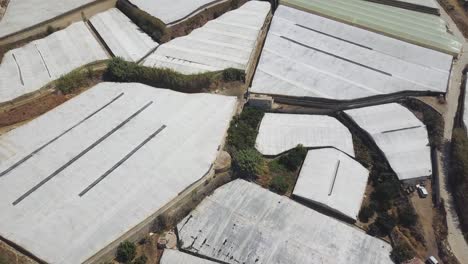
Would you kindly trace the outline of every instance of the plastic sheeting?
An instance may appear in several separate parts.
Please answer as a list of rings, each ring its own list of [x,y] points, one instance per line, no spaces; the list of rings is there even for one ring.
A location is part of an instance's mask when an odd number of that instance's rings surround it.
[[[387,104],[355,109],[345,111],[357,124],[370,135],[383,153],[400,180],[408,180],[431,176],[432,174],[431,151],[429,143],[427,130],[424,124],[419,120],[406,108],[396,103]]]
[[[21,96],[34,92],[41,88],[50,82],[75,69],[93,62],[108,59],[106,52],[83,22],[77,22],[62,30],[56,32],[44,38],[32,42],[24,46],[10,51],[5,54],[0,65],[0,103],[9,101]]]
[[[58,1],[46,0],[10,0],[4,17],[0,21],[0,38],[1,38],[6,36],[31,27],[54,18],[72,10],[95,1],[97,0],[62,0]]]
[[[338,150],[331,148],[324,148],[326,149],[309,150],[301,169],[298,179],[294,188],[293,195],[328,208],[334,211],[344,215],[351,219],[356,220],[361,206],[368,180],[369,171],[358,162],[352,158]]]
[[[444,52],[456,56],[461,52],[462,45],[459,39],[453,35],[447,32],[447,26],[446,22],[437,16],[417,12],[361,0],[329,0],[325,1],[319,0],[280,0],[280,4],[289,6],[344,22],[376,32],[412,43]]]
[[[183,249],[223,262],[235,264],[242,263],[272,264],[289,263],[299,264],[322,263],[363,263],[386,264],[393,263],[390,258],[391,246],[382,240],[370,236],[357,228],[341,222],[297,203],[284,196],[280,196],[257,185],[241,180],[236,180],[217,189],[214,194],[204,199],[201,204],[177,225],[179,238]]]
[[[28,123],[0,136],[0,235],[48,263],[82,263],[139,224],[175,198],[183,191],[206,174],[215,160],[236,107],[236,98],[210,94],[185,94],[134,83],[101,83]]]
[[[145,66],[163,68],[169,68],[184,74],[193,74],[205,72],[222,70],[228,68],[234,68],[242,70],[246,70],[249,65],[253,51],[257,45],[259,34],[265,22],[266,17],[270,10],[269,2],[251,1],[237,9],[226,13],[216,19],[210,21],[200,28],[196,29],[186,36],[177,38],[159,46],[157,50],[143,61]]]
[[[449,78],[452,60],[450,55],[414,45],[312,14],[284,6],[280,6],[276,12],[266,40],[250,91],[254,93],[300,97],[307,97],[324,98],[338,100],[350,100],[385,94],[390,94],[407,91],[423,92],[445,92]]]
[[[109,10],[93,16],[90,20],[91,23],[101,37],[114,55],[122,58],[126,60],[135,62],[141,59],[160,44],[154,41],[120,11],[116,7]]]
[[[258,135],[256,141],[256,147],[258,151],[264,155],[275,156],[294,148],[300,144],[306,147],[333,147],[342,151],[354,157],[354,152],[352,136],[349,130],[335,118],[328,116],[314,115],[280,114],[266,113],[261,122]]]

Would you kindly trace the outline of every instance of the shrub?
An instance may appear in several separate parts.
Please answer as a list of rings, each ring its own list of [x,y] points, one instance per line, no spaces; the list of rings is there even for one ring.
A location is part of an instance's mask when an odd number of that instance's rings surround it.
[[[289,188],[290,185],[289,184],[285,177],[281,175],[274,176],[270,184],[270,189],[275,192],[279,194],[285,194]]]
[[[131,261],[135,258],[136,254],[136,247],[134,243],[127,241],[123,241],[125,242],[120,243],[117,249],[117,252],[116,257],[118,261],[123,263],[127,263]]]
[[[230,152],[255,147],[255,142],[257,135],[257,129],[258,125],[263,118],[264,112],[255,108],[245,107],[243,111],[239,117],[234,118],[228,130],[227,144],[228,144]]]
[[[390,202],[399,196],[399,185],[398,180],[394,179],[396,180],[391,179],[393,180],[388,180],[381,183],[378,183],[373,193],[372,194],[372,199],[373,199],[380,203]]]
[[[245,79],[245,72],[241,70],[233,68],[228,68],[223,71],[223,80],[226,81],[244,81]]]
[[[85,86],[89,83],[90,79],[93,78],[93,73],[91,69],[90,68],[86,68],[86,70],[78,69],[71,72],[67,74],[61,76],[56,82],[56,88],[62,92],[62,93],[67,94],[72,92],[78,88]]]
[[[118,82],[138,82],[155,87],[172,89],[173,90],[192,93],[201,92],[209,88],[215,82],[222,79],[225,71],[233,71],[229,69],[219,72],[212,72],[187,75],[179,73],[170,69],[162,68],[145,67],[133,62],[128,62],[119,57],[111,59],[109,62],[106,73],[106,78],[111,81]]]
[[[279,162],[283,165],[288,169],[292,171],[294,171],[298,169],[301,165],[305,158],[307,154],[307,149],[302,146],[303,145],[298,145],[298,146],[291,150],[286,154],[280,157]]]
[[[137,25],[142,29],[142,31],[149,35],[152,39],[159,43],[161,42],[161,37],[165,34],[166,30],[166,25],[162,21],[139,9],[123,1],[117,1],[117,8],[119,9],[129,18]]]
[[[414,226],[417,222],[418,217],[412,206],[408,204],[409,205],[403,206],[398,208],[398,220],[399,224],[405,227],[410,227]]]
[[[451,155],[449,182],[454,191],[453,192],[455,204],[460,220],[461,228],[465,235],[465,237],[468,237],[468,206],[465,205],[468,203],[468,138],[465,131],[460,128],[456,128],[453,132]]]
[[[144,256],[141,256],[137,258],[133,261],[133,264],[146,264],[148,259],[147,258],[147,257],[143,255]]]
[[[374,215],[375,211],[369,206],[363,206],[360,211],[358,216],[360,221],[364,223],[367,223],[372,216]]]
[[[382,213],[382,214],[378,216],[375,222],[375,223],[381,232],[381,234],[387,235],[390,234],[390,233],[396,225],[396,222],[394,218],[386,213]]]
[[[234,170],[239,176],[243,178],[247,178],[251,179],[256,177],[261,171],[263,166],[264,161],[262,155],[252,148],[244,149],[239,151],[235,153],[234,158]]]
[[[408,244],[404,243],[400,243],[400,244],[394,247],[391,253],[391,257],[394,261],[396,263],[402,263],[413,258],[415,255],[415,254]]]

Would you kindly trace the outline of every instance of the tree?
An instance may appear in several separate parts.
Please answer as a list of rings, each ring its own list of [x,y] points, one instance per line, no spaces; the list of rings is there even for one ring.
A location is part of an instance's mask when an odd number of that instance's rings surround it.
[[[252,148],[247,148],[249,149],[244,149],[236,152],[234,156],[234,168],[235,172],[239,174],[240,177],[247,178],[251,179],[256,177],[261,171],[264,162],[263,158],[259,152]]]
[[[407,206],[406,206],[398,208],[398,220],[399,224],[405,227],[409,227],[414,226],[417,222],[418,217],[414,210],[414,208],[409,205]]]
[[[279,162],[283,165],[288,169],[292,171],[294,171],[298,169],[301,165],[305,158],[307,154],[307,149],[302,146],[303,145],[298,145],[298,146],[291,150],[286,154],[280,157]]]
[[[144,256],[141,256],[135,259],[132,264],[146,264],[148,259],[147,258],[147,257],[143,255]]]
[[[282,176],[278,175],[273,178],[270,184],[270,189],[275,192],[279,194],[285,194],[289,187],[289,185],[284,176]]]
[[[128,263],[134,259],[136,255],[136,247],[134,243],[127,241],[123,241],[125,242],[120,243],[117,249],[117,254],[116,256],[118,261],[124,263]]]
[[[360,221],[364,223],[367,223],[372,216],[373,216],[375,212],[374,211],[371,207],[367,206],[364,206],[360,211],[358,216]]]
[[[400,244],[394,247],[391,253],[391,258],[397,263],[401,263],[408,260],[412,259],[415,255],[415,254],[408,244],[404,243],[400,243]]]

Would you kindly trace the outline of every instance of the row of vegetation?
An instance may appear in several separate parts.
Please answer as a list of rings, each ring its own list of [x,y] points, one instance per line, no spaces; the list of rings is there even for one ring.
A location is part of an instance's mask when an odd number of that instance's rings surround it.
[[[274,159],[265,159],[255,148],[255,142],[257,135],[257,130],[264,114],[263,111],[246,106],[240,116],[234,118],[228,131],[227,148],[233,159],[233,170],[237,177],[256,181],[261,185],[268,188],[277,193],[284,194],[292,190],[296,180],[298,172],[307,153],[306,149],[300,145],[284,154]]]
[[[88,87],[94,83],[95,83],[96,79],[100,79],[103,73],[99,71],[95,71],[90,67],[92,66],[88,66],[83,69],[77,69],[69,73],[62,76],[55,81],[55,87],[64,94],[68,94],[72,93],[78,89],[84,87]]]
[[[140,28],[154,40],[160,44],[162,38],[166,32],[166,25],[159,19],[152,16],[146,12],[134,6],[128,2],[119,0],[117,3],[117,8],[120,10],[129,18]]]
[[[114,58],[109,61],[105,78],[110,81],[119,82],[136,82],[146,84],[155,87],[167,88],[178,91],[190,93],[202,92],[209,90],[212,85],[218,82],[244,81],[245,75],[244,71],[231,68],[216,72],[211,72],[199,74],[185,75],[169,69],[146,67],[133,62],[128,62],[120,58]]]
[[[464,129],[460,128],[456,128],[453,132],[450,165],[449,181],[452,188],[452,193],[460,221],[460,225],[466,239],[468,240],[468,165],[468,138]]]
[[[400,182],[380,152],[378,152],[376,148],[372,148],[363,141],[369,142],[362,133],[354,131],[354,143],[357,160],[369,169],[370,173],[369,179],[369,183],[371,187],[370,198],[363,206],[358,216],[359,220],[367,226],[367,233],[370,235],[385,238],[390,238],[393,243],[392,257],[395,262],[399,263],[412,258],[416,255],[414,248],[419,245],[410,245],[408,241],[414,240],[423,245],[425,244],[419,225],[418,217],[413,207],[408,199],[400,189]],[[414,239],[405,239],[405,237],[410,237]]]
[[[146,256],[142,255],[143,256],[136,257],[137,255],[137,246],[133,243],[129,241],[125,241],[121,243],[120,243],[117,249],[116,256],[116,260],[121,263],[128,264],[146,264],[148,260]]]

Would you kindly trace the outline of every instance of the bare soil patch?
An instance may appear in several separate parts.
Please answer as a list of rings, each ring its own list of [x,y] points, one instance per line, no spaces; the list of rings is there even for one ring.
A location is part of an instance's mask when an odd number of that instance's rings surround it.
[[[438,0],[441,5],[454,21],[466,39],[468,36],[468,16],[467,7],[465,7],[463,3],[465,1],[457,0]]]

